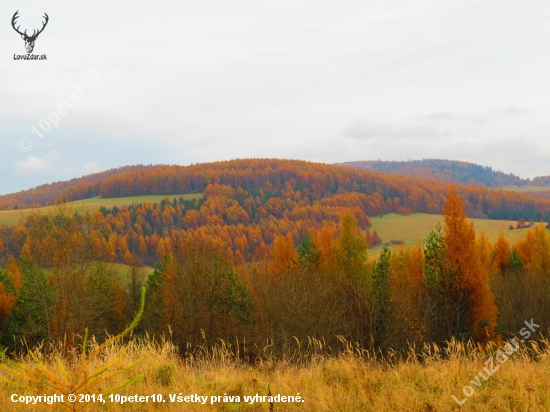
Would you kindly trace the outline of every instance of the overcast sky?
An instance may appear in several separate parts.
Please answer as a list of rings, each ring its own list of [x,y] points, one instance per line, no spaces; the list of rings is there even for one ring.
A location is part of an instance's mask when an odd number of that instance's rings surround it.
[[[550,174],[550,3],[546,1],[469,0],[291,1],[182,1],[98,0],[90,2],[3,0],[0,4],[0,194],[119,166],[143,163],[185,164],[248,157],[297,158],[330,163],[370,159],[394,160],[441,158],[471,161],[525,177]],[[43,12],[49,13],[49,24],[36,40],[34,55],[47,54],[47,61],[14,61],[14,54],[26,54],[24,42],[10,25],[15,10],[19,10],[18,25],[30,32],[41,27]],[[44,131],[65,99],[71,105],[50,130]]]

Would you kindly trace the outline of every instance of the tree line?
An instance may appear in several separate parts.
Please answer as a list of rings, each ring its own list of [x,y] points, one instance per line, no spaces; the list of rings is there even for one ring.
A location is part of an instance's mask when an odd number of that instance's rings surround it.
[[[271,197],[278,197],[289,188],[311,203],[346,192],[353,192],[367,196],[364,206],[367,214],[371,216],[392,211],[405,213],[420,212],[441,214],[450,184],[433,180],[425,180],[392,174],[359,170],[347,167],[292,160],[266,159],[242,159],[229,161],[183,166],[135,167],[135,169],[111,174],[93,182],[84,182],[64,188],[61,194],[58,189],[53,187],[48,196],[44,191],[30,191],[0,197],[0,206],[4,208],[25,207],[31,205],[52,203],[84,199],[99,195],[105,198],[144,195],[165,195],[189,193],[203,193],[209,185],[229,186],[233,192],[244,191],[253,196],[254,202],[259,195],[262,205]],[[466,210],[471,217],[498,219],[532,219],[539,221],[550,214],[550,199],[537,199],[519,192],[492,190],[479,186],[460,186],[456,188],[464,200]]]
[[[472,163],[461,161],[438,159],[421,159],[423,160],[401,161],[359,161],[344,163],[344,165],[365,170],[372,170],[381,172],[392,173],[419,178],[466,185],[479,185],[494,188],[498,188],[506,186],[521,186],[550,185],[550,176],[539,176],[532,179],[524,179],[511,173],[507,174],[500,171],[493,170],[491,167],[483,166]]]
[[[264,253],[255,260],[239,259],[226,238],[204,230],[190,230],[166,242],[156,272],[146,277],[133,259],[124,271],[104,256],[97,256],[98,227],[105,225],[103,213],[80,214],[62,205],[50,216],[29,216],[24,226],[22,251],[15,256],[2,240],[0,249],[0,342],[14,351],[20,349],[22,340],[28,344],[60,340],[77,345],[86,327],[99,339],[121,330],[130,319],[138,304],[140,286],[147,285],[147,309],[139,333],[170,337],[184,353],[188,343],[213,343],[218,339],[247,341],[248,355],[254,357],[254,347],[269,344],[276,350],[311,337],[319,338],[336,351],[342,337],[365,348],[385,350],[407,348],[409,343],[435,342],[442,343],[452,338],[484,342],[515,333],[525,319],[550,317],[550,236],[542,224],[528,230],[525,240],[511,246],[502,236],[492,245],[484,235],[476,236],[472,223],[468,222],[463,201],[452,188],[443,207],[444,226],[435,228],[422,246],[385,248],[378,258],[369,257],[366,235],[352,211],[343,212],[338,223],[309,228],[297,243],[291,232],[277,234]],[[112,246],[117,254],[121,251],[117,242]]]

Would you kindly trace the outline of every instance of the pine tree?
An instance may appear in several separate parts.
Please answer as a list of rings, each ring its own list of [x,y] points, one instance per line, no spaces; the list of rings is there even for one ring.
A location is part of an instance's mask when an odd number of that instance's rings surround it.
[[[319,267],[320,261],[320,257],[321,253],[318,249],[316,244],[313,241],[309,232],[308,232],[303,242],[299,245],[297,249],[298,255],[298,262],[302,267],[315,268]]]
[[[460,333],[469,329],[476,340],[485,341],[494,338],[494,327],[496,323],[497,310],[494,304],[494,297],[489,287],[487,272],[484,268],[476,251],[476,241],[473,223],[468,223],[463,203],[452,186],[444,208],[445,230],[444,240],[450,265],[450,269],[453,274],[454,282],[459,285],[460,292],[466,295],[468,303],[468,325],[464,324],[459,312],[457,312],[457,321],[455,325],[455,331]]]
[[[380,239],[378,234],[376,230],[375,230],[372,235],[371,244],[374,245],[378,245],[382,243],[382,240]]]
[[[156,251],[156,255],[158,259],[162,259],[164,258],[166,253],[165,240],[164,238],[161,238],[158,243],[157,246]]]
[[[8,258],[8,275],[11,281],[16,294],[18,294],[22,286],[23,280],[23,276],[21,271],[15,259],[10,255]]]
[[[548,276],[550,269],[550,235],[541,224],[533,229],[533,247],[531,261],[529,267],[530,270],[540,276]]]
[[[147,255],[147,247],[143,236],[140,236],[139,241],[138,251],[141,256],[143,256]]]
[[[504,275],[509,265],[509,260],[511,252],[510,250],[510,246],[508,242],[504,237],[503,233],[501,231],[497,241],[495,244],[494,248],[495,264],[500,274]]]
[[[371,233],[369,228],[368,227],[365,231],[365,239],[369,248],[372,244],[373,246],[373,241]]]
[[[507,266],[508,270],[511,271],[518,272],[523,270],[524,266],[522,262],[522,260],[516,248],[517,247],[513,247],[508,259]]]
[[[333,262],[328,262],[335,269],[339,279],[345,292],[346,299],[349,312],[348,316],[355,331],[355,337],[353,337],[357,342],[361,341],[367,332],[368,328],[368,287],[369,280],[367,274],[367,256],[368,246],[360,231],[358,231],[358,223],[354,216],[350,213],[345,213],[341,218],[339,242],[334,247],[332,253],[335,259]]]
[[[129,265],[133,264],[134,260],[134,259],[131,253],[127,248],[125,252],[124,251],[124,255],[123,259],[124,263],[128,264]]]
[[[117,237],[116,233],[113,233],[109,238],[106,249],[106,260],[109,262],[115,262],[117,257],[116,244],[117,246]]]
[[[270,269],[271,274],[276,277],[288,270],[296,259],[296,252],[294,248],[294,242],[290,233],[285,236],[277,236],[274,241],[271,254]]]
[[[388,315],[390,304],[390,275],[391,277],[390,268],[392,258],[390,248],[383,247],[379,260],[374,270],[372,281],[372,287],[369,300],[370,312],[370,331],[372,339],[371,344],[377,347],[384,346],[386,336],[385,335],[386,329],[385,324],[388,320]]]

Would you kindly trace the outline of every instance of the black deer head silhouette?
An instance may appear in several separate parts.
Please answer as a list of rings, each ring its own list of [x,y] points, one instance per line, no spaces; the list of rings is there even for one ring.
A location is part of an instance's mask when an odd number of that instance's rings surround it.
[[[30,36],[27,35],[27,30],[24,32],[19,31],[19,26],[15,28],[16,20],[19,17],[17,12],[13,15],[12,22],[12,26],[17,33],[19,33],[25,42],[25,46],[28,54],[32,53],[34,48],[35,42],[38,36],[44,29],[48,23],[49,19],[48,14],[44,13],[45,22],[43,22],[43,26],[38,32],[34,30],[32,35]]]

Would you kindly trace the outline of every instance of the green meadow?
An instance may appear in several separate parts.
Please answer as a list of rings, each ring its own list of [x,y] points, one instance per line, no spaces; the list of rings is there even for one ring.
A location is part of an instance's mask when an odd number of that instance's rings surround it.
[[[150,203],[159,202],[167,196],[170,200],[182,198],[187,200],[191,199],[200,198],[204,195],[201,193],[197,194],[184,194],[162,195],[151,195],[111,198],[103,198],[99,196],[91,198],[66,203],[66,205],[71,205],[82,211],[92,211],[97,210],[102,206],[110,208],[115,206],[120,207],[127,205],[137,204],[146,202]],[[56,206],[50,206],[36,209],[10,210],[0,211],[0,225],[15,226],[20,218],[25,218],[34,212],[47,213]]]
[[[381,217],[379,216],[371,218],[372,226],[370,229],[371,233],[376,230],[383,243],[387,243],[392,240],[399,241],[403,241],[406,245],[411,246],[424,241],[430,232],[435,229],[439,222],[443,227],[444,220],[443,216],[423,213],[416,213],[409,215],[402,215],[394,213],[390,213]],[[520,229],[508,230],[511,225],[515,227],[517,222],[513,221],[481,219],[468,219],[473,223],[477,234],[485,233],[491,242],[495,242],[501,231],[507,240],[512,244],[525,237],[527,229]],[[372,247],[370,251],[374,255],[379,254],[383,246]]]
[[[550,191],[550,186],[545,185],[547,186],[520,186],[522,187],[514,186],[505,186],[500,189],[506,190],[523,192],[530,191]]]

